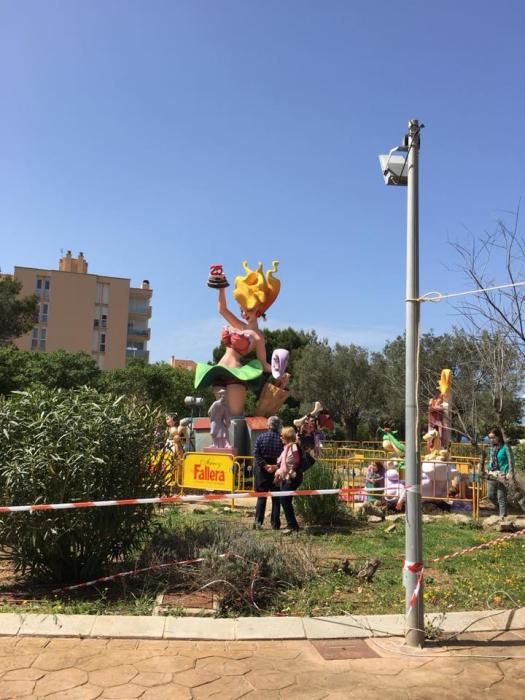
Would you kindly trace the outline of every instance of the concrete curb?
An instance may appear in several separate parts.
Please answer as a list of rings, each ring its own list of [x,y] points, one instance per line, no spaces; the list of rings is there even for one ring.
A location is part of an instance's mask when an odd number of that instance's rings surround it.
[[[336,639],[364,638],[382,636],[405,636],[403,615],[333,616],[311,618],[305,617],[276,617],[217,619],[193,617],[54,615],[5,613],[0,615],[0,636],[31,636],[54,637],[167,639],[231,641],[235,640]],[[513,631],[525,629],[525,607],[514,610],[452,612],[445,615],[430,613],[425,616],[426,622],[440,629],[447,634],[468,631],[476,632]]]

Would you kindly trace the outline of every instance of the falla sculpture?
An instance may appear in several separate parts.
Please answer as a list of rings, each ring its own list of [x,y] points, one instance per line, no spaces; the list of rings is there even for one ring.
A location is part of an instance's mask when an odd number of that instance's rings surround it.
[[[243,264],[244,274],[234,278],[233,297],[239,306],[240,312],[238,317],[228,308],[225,290],[229,285],[221,264],[211,264],[208,280],[208,287],[218,290],[218,311],[227,324],[221,331],[220,339],[225,348],[225,353],[216,365],[197,363],[194,385],[196,389],[212,386],[215,397],[225,396],[231,416],[243,416],[247,384],[259,378],[264,372],[273,374],[274,383],[265,384],[255,415],[272,415],[288,397],[288,392],[285,388],[288,380],[286,369],[288,358],[288,351],[281,349],[275,350],[269,363],[265,340],[258,322],[279,295],[281,282],[274,276],[278,269],[278,261],[273,261],[271,267],[265,273],[261,262],[256,269],[250,269],[246,260]],[[253,351],[256,358],[243,363],[243,358]]]

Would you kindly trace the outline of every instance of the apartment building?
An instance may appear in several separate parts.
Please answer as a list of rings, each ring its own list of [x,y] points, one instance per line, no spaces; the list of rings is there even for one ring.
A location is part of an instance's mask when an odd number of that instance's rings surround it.
[[[92,355],[101,369],[112,369],[124,367],[128,358],[150,359],[147,344],[150,337],[149,320],[151,316],[151,300],[152,292],[148,281],[144,280],[140,288],[130,287],[130,279],[88,274],[88,264],[81,251],[76,258],[68,251],[60,260],[58,270],[50,270],[15,266],[14,277],[22,282],[22,295],[36,294],[39,298],[39,313],[31,332],[14,341],[20,350],[48,352],[61,349],[69,351],[83,351]]]

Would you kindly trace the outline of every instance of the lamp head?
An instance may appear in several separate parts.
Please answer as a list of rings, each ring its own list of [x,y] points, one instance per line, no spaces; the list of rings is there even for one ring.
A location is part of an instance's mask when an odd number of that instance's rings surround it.
[[[203,405],[204,401],[203,397],[187,396],[184,399],[184,404],[187,406],[194,407]]]
[[[379,155],[380,166],[384,179],[386,185],[391,185],[406,186],[408,183],[407,155],[396,154],[395,151],[406,151],[406,148],[402,147],[398,147],[386,155]]]

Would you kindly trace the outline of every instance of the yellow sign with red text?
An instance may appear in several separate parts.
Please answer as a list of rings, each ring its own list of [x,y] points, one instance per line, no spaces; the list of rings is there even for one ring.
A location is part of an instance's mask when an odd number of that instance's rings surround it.
[[[234,467],[233,456],[228,454],[204,453],[187,453],[184,458],[183,473],[183,487],[219,491],[232,492],[234,487]]]

